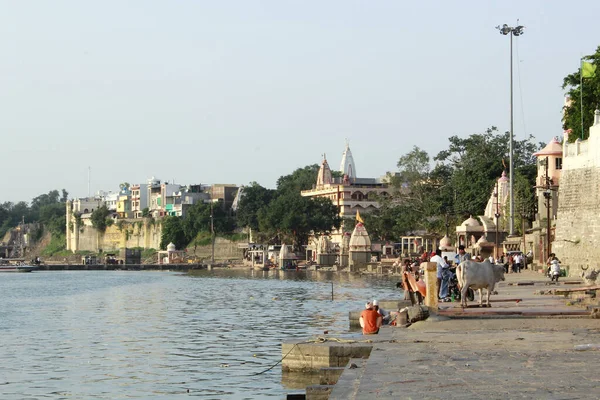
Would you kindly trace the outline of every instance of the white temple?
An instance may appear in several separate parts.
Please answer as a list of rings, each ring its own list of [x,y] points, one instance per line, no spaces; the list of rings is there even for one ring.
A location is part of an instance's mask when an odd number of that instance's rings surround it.
[[[349,143],[346,139],[346,146],[342,156],[340,168],[340,172],[345,175],[350,179],[354,179],[357,177],[356,170],[353,158],[351,151],[349,147]]]

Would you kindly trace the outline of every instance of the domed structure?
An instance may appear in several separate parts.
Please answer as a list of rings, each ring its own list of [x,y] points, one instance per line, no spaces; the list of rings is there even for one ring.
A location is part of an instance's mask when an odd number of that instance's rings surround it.
[[[456,245],[462,245],[469,246],[475,244],[479,238],[485,234],[485,230],[484,226],[480,222],[480,221],[472,216],[471,216],[460,225],[456,227],[457,240]]]
[[[471,216],[461,224],[461,226],[468,227],[477,227],[481,226],[480,222],[476,219]]]
[[[167,245],[167,250],[168,252],[172,252],[176,251],[176,247],[172,242]]]
[[[363,224],[360,222],[354,227],[354,231],[352,232],[352,236],[350,236],[350,251],[366,251],[371,252],[371,238],[369,237],[369,233]]]
[[[452,243],[449,237],[445,235],[440,241],[439,248],[443,251],[450,251],[454,250],[454,246],[452,246]]]

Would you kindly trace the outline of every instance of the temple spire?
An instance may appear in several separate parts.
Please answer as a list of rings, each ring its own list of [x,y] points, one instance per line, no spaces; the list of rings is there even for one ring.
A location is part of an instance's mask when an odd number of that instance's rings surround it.
[[[323,160],[317,176],[317,186],[319,186],[332,183],[332,175],[331,170],[326,159],[326,155],[324,153],[323,156]]]
[[[351,150],[350,151],[349,142],[347,138],[345,148],[343,153],[340,167],[340,171],[343,175],[347,175],[349,179],[353,179],[357,177],[356,170]]]

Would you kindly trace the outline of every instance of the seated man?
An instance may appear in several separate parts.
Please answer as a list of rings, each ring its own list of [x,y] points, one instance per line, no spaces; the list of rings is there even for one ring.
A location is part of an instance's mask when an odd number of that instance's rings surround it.
[[[377,334],[382,324],[382,318],[380,314],[374,309],[371,302],[367,302],[365,306],[365,310],[363,310],[360,316],[359,321],[364,335],[373,334]]]

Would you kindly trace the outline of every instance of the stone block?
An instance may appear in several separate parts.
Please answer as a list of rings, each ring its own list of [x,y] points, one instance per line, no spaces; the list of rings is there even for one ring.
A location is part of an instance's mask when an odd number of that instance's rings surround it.
[[[306,388],[306,400],[328,400],[329,396],[333,389],[334,385],[311,385]]]
[[[344,371],[346,367],[330,367],[326,368],[322,368],[320,371],[320,377],[319,377],[321,385],[335,385],[341,375]]]

